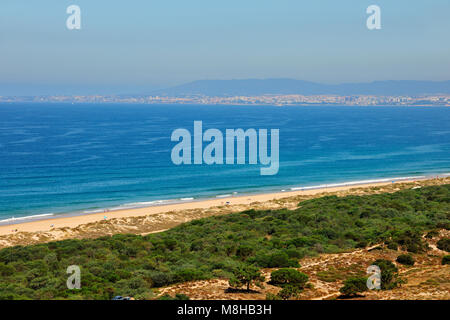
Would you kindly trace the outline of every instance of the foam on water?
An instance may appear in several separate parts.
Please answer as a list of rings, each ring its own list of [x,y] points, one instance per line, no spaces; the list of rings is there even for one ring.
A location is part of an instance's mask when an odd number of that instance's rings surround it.
[[[6,219],[0,220],[0,224],[5,224],[28,220],[32,220],[36,219],[47,218],[55,215],[52,213],[48,213],[46,214],[42,214],[25,216],[21,217],[13,217]]]

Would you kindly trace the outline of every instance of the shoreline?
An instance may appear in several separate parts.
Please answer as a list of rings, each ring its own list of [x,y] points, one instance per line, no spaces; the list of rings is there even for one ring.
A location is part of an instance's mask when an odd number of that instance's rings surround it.
[[[86,224],[110,221],[112,219],[138,217],[161,214],[177,211],[201,209],[209,209],[222,206],[249,205],[256,202],[262,203],[285,198],[300,196],[311,196],[323,193],[346,191],[356,188],[365,188],[378,187],[403,183],[411,183],[420,181],[433,180],[437,178],[446,178],[450,174],[440,174],[442,175],[407,177],[378,179],[357,181],[342,183],[324,184],[316,186],[306,187],[293,187],[283,191],[266,193],[233,195],[218,198],[193,200],[188,202],[182,202],[149,206],[136,208],[126,208],[118,210],[94,213],[66,214],[48,216],[44,219],[0,225],[0,236],[16,234],[20,232],[49,232],[56,229],[67,228],[75,228]]]

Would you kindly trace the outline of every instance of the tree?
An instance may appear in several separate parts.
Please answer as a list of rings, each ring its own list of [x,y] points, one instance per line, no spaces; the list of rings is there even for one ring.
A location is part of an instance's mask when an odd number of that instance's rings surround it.
[[[281,299],[286,300],[292,297],[297,297],[299,293],[303,290],[309,278],[306,274],[302,273],[295,269],[284,268],[271,272],[271,284],[276,285],[282,287],[282,290],[277,294]]]
[[[252,265],[245,265],[237,268],[233,271],[233,275],[228,284],[232,287],[237,288],[241,287],[245,285],[247,291],[250,291],[250,284],[254,283],[259,286],[261,285],[260,283],[264,281],[264,277],[261,274],[260,270],[256,267]]]
[[[414,258],[411,255],[407,254],[401,254],[403,255],[399,255],[396,260],[397,262],[404,265],[413,266],[415,262]]]
[[[397,286],[398,282],[397,280],[398,276],[398,270],[397,268],[391,261],[383,259],[378,259],[371,264],[379,267],[381,271],[381,289],[386,290],[392,289],[393,288]]]
[[[304,288],[304,287],[307,282],[309,278],[306,274],[302,273],[295,269],[284,268],[271,272],[271,283],[275,285],[285,286],[288,285],[295,286],[300,288]]]
[[[359,293],[367,290],[367,278],[362,277],[360,278],[350,278],[346,280],[345,279],[344,285],[345,286],[341,287],[339,291],[344,295],[347,296],[354,296]]]

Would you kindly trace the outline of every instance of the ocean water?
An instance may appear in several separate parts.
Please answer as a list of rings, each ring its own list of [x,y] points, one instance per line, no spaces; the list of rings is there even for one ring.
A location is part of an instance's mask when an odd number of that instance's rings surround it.
[[[173,201],[187,201],[228,195],[276,191],[347,182],[450,173],[450,107],[343,107],[335,106],[297,107],[246,106],[135,105],[2,104],[0,108],[0,223],[20,221],[26,217],[40,215],[44,217],[70,212],[85,213],[160,204]],[[174,165],[171,160],[171,149],[177,143],[169,141],[172,131],[178,128],[185,128],[193,132],[193,120],[202,120],[204,130],[209,128],[226,129],[280,129],[280,170],[275,176],[260,176],[260,165]]]

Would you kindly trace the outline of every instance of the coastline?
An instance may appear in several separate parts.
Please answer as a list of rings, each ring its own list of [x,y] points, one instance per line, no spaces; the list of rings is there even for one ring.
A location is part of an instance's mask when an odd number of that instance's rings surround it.
[[[208,199],[157,205],[144,207],[123,209],[112,211],[104,211],[95,213],[72,215],[48,216],[44,219],[1,225],[0,226],[0,236],[11,235],[23,232],[33,233],[40,232],[51,232],[57,229],[76,228],[80,226],[94,223],[111,221],[111,219],[121,219],[135,217],[142,217],[181,211],[211,209],[217,207],[223,207],[246,206],[256,203],[264,203],[292,197],[307,196],[314,196],[325,193],[333,193],[352,190],[358,188],[370,188],[423,181],[434,180],[438,177],[445,180],[448,174],[437,176],[425,176],[394,178],[387,178],[375,180],[368,180],[358,181],[336,184],[323,184],[318,186],[304,187],[294,187],[281,192],[262,193],[251,195],[234,195],[219,197]]]

